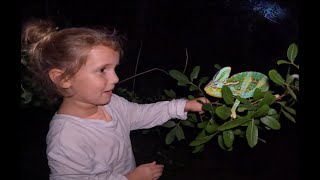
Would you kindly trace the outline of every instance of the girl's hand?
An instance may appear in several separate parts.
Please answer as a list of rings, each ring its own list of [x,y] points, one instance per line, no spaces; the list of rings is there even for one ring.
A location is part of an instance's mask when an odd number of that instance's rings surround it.
[[[207,98],[203,97],[198,97],[200,98],[195,98],[197,99],[187,101],[185,107],[184,111],[187,112],[189,111],[203,113],[204,111],[202,109],[202,104],[198,102],[197,101],[199,100],[203,102],[204,103],[210,103],[210,102]]]
[[[155,161],[154,161],[151,163],[143,164],[139,166],[131,172],[125,176],[129,179],[127,180],[155,180],[159,179],[162,174],[163,169],[163,165],[157,165]]]

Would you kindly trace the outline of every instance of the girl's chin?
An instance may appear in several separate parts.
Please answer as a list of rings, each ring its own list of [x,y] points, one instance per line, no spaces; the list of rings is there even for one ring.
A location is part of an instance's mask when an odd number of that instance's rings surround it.
[[[101,105],[105,105],[109,103],[111,99],[111,96],[109,96],[103,99],[105,100],[101,101],[101,99],[99,104]]]

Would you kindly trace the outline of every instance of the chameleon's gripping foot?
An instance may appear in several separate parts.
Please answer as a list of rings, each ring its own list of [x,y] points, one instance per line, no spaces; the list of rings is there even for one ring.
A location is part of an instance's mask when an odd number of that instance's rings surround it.
[[[233,111],[231,112],[231,116],[234,120],[236,117],[237,116],[235,111]]]

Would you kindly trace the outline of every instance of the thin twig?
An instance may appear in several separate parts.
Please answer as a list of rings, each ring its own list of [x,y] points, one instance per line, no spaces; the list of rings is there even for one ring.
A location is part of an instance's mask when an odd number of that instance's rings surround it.
[[[186,61],[185,66],[183,72],[184,74],[185,72],[187,67],[188,61],[188,52],[186,47],[185,51],[186,49]]]
[[[22,85],[21,83],[21,87],[24,92],[25,90]]]
[[[266,140],[262,139],[258,137],[258,139],[264,143],[266,143]]]
[[[132,77],[136,77],[135,75],[137,74],[138,65],[139,63],[140,55],[142,47],[143,41],[141,41],[138,54],[136,63],[135,70],[134,74],[136,74]],[[134,93],[135,87],[135,78],[133,80],[133,85],[132,90]]]
[[[155,68],[148,70],[138,74],[134,74],[136,75],[130,77],[123,80],[118,83],[119,84],[131,79],[143,74],[156,70],[158,70],[165,73],[165,74],[169,75],[165,70],[158,68]]]
[[[279,101],[285,96],[289,94],[288,93],[284,93],[281,95],[276,97],[276,101],[280,102]]]
[[[210,102],[211,106],[212,104],[217,105],[223,105],[223,104],[218,102],[218,101],[214,102]]]

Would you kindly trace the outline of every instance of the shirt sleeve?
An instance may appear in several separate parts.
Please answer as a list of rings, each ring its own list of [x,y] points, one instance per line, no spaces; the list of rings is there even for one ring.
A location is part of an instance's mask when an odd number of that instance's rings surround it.
[[[99,162],[95,159],[98,152],[94,148],[94,146],[89,143],[92,140],[86,139],[89,137],[84,133],[85,129],[79,129],[82,127],[74,126],[69,126],[64,128],[64,130],[59,132],[59,134],[56,134],[59,138],[54,138],[57,142],[51,142],[48,146],[47,151],[48,163],[51,170],[50,180],[65,180],[76,179],[81,180],[94,179],[115,180],[127,180],[127,178],[122,174],[117,173],[113,171],[112,156],[116,156],[112,154],[114,148],[113,143],[110,144],[109,149],[104,149],[106,158],[109,162]],[[49,139],[53,138],[47,137]],[[55,134],[51,134],[54,136]]]
[[[113,96],[113,97],[124,114],[126,112],[126,119],[129,119],[130,125],[130,130],[142,129],[156,127],[154,126],[160,125],[171,119],[180,119],[185,120],[187,117],[187,112],[184,112],[185,105],[187,101],[186,99],[176,99],[169,101],[162,101],[154,103],[146,104],[139,104],[130,102],[123,98],[118,96]]]
[[[55,175],[50,177],[50,180],[69,180],[73,179],[78,180],[86,180],[90,179],[95,180],[102,180],[100,179],[107,180],[129,180],[124,176],[119,174],[101,175],[92,175],[74,174],[67,174],[65,175]]]

